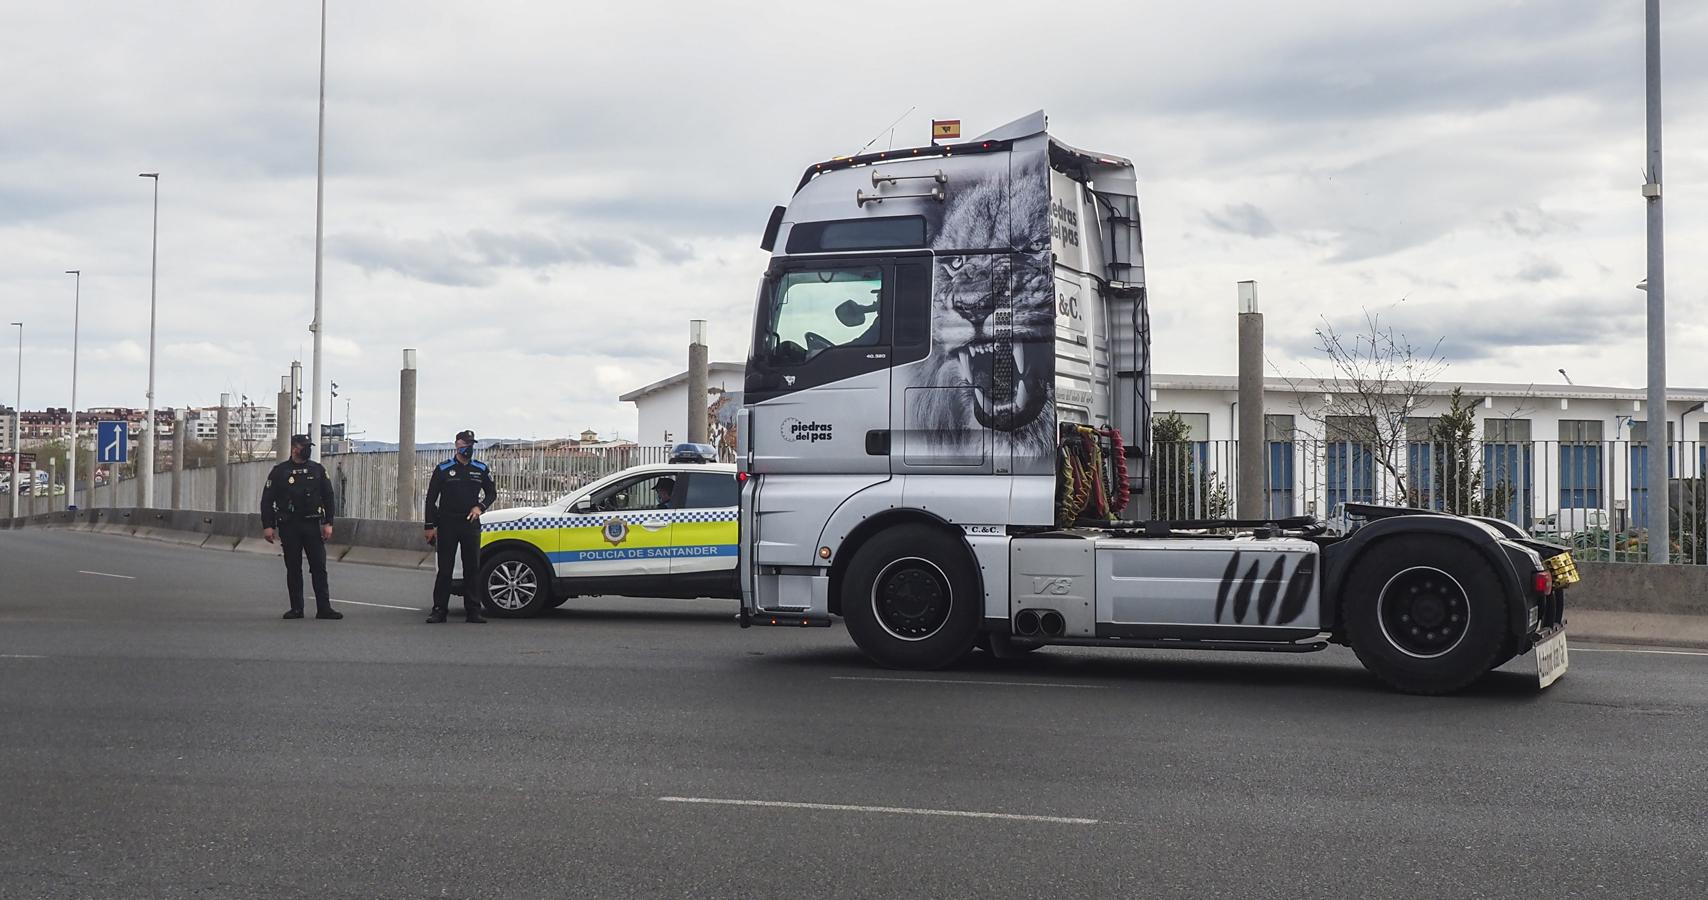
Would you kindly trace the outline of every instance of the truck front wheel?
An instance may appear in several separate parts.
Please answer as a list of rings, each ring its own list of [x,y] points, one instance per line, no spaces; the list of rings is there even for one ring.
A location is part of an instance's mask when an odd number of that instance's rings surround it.
[[[950,665],[966,656],[973,646],[979,623],[977,580],[961,543],[939,530],[924,525],[901,525],[881,532],[859,548],[849,564],[841,589],[843,615],[849,634],[865,654],[879,664],[893,668],[934,669]]]
[[[1508,631],[1504,596],[1494,570],[1462,541],[1430,535],[1387,541],[1370,549],[1358,562],[1345,584],[1341,608],[1350,644],[1365,667],[1390,686],[1411,694],[1448,694],[1468,686],[1498,664]]]

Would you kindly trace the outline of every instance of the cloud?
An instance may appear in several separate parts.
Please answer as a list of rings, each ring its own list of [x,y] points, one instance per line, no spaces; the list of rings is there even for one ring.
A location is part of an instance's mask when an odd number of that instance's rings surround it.
[[[1225,206],[1221,212],[1206,212],[1205,217],[1209,224],[1217,229],[1238,235],[1256,238],[1270,237],[1277,233],[1276,227],[1262,210],[1249,202]]]
[[[694,259],[692,247],[652,236],[638,238],[605,236],[566,237],[538,232],[500,232],[479,228],[455,235],[442,233],[423,238],[406,238],[378,232],[341,233],[327,239],[327,254],[355,265],[367,273],[390,272],[413,280],[453,287],[490,287],[497,283],[503,269],[549,270],[564,266],[605,266],[628,269],[649,261],[677,264]]]
[[[1390,314],[1414,336],[1443,336],[1458,378],[1525,381],[1567,363],[1577,380],[1624,383],[1642,371],[1635,282],[1642,274],[1641,17],[1598,1],[1396,4],[1215,0],[1204,9],[1083,0],[1072,17],[967,16],[964,2],[919,0],[878,46],[812,39],[844,26],[845,10],[770,2],[747,4],[733,30],[727,5],[662,0],[643,17],[623,5],[377,0],[328,8],[324,292],[327,371],[370,436],[394,435],[399,349],[420,350],[423,434],[633,431],[635,412],[615,395],[683,368],[688,318],[710,320],[714,359],[745,358],[755,282],[768,262],[756,243],[771,206],[787,201],[806,167],[878,139],[899,146],[922,144],[930,118],[960,117],[971,135],[1043,106],[1063,141],[1132,158],[1139,169],[1156,361],[1164,371],[1232,372],[1231,282],[1259,279],[1274,358],[1309,359],[1312,323],[1409,298]],[[33,3],[8,11],[0,58],[27,78],[0,102],[0,321],[28,320],[25,400],[62,405],[69,400],[71,315],[64,268],[84,269],[79,400],[88,404],[140,404],[147,342],[152,193],[136,172],[160,169],[158,395],[162,405],[213,403],[221,392],[269,397],[294,358],[308,362],[314,281],[318,7],[289,4],[237,6],[172,1],[144,6]],[[1707,122],[1687,111],[1708,106],[1708,53],[1668,56],[1668,239],[1674,382],[1708,384],[1704,332],[1684,325],[1708,317],[1708,256],[1685,252],[1708,237]],[[991,78],[989,68],[943,66],[942,34],[997,60],[1036,59],[1040,48],[1084,47],[1090,22],[1123,38],[1154,78],[1086,78],[1083,66],[1032,66],[1021,83]],[[1708,46],[1708,9],[1675,4],[1666,21],[1670,47]]]
[[[1552,280],[1563,277],[1564,271],[1560,264],[1550,259],[1535,257],[1516,272],[1514,277],[1518,280],[1528,282],[1540,282]]]

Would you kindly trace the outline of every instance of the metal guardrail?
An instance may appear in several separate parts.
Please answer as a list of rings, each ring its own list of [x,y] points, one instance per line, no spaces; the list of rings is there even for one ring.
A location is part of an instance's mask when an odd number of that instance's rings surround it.
[[[1580,560],[1646,563],[1647,445],[1641,441],[1409,442],[1387,448],[1372,444],[1300,440],[1269,442],[1266,453],[1269,516],[1314,515],[1344,529],[1338,510],[1346,502],[1413,506],[1506,519],[1538,535],[1573,546]],[[647,445],[601,448],[548,447],[541,445],[485,450],[480,457],[493,468],[499,507],[543,505],[596,479],[631,466],[668,461],[669,446]],[[1151,500],[1155,517],[1182,520],[1234,515],[1238,458],[1236,441],[1192,441],[1154,444],[1151,456]],[[1671,556],[1677,562],[1708,565],[1708,442],[1674,442],[1668,449]],[[332,478],[341,516],[398,520],[396,489],[397,452],[334,454],[322,459]],[[254,510],[271,460],[231,464],[228,511]],[[182,473],[180,509],[216,510],[216,470],[202,467]],[[133,506],[141,502],[133,480],[77,493],[79,507]],[[417,489],[403,518],[416,518],[432,467],[445,458],[443,451],[416,453]],[[29,515],[65,508],[65,497],[22,497],[19,513]],[[163,507],[170,498],[171,473],[156,474],[155,496]],[[0,519],[9,512],[9,501],[0,497]]]

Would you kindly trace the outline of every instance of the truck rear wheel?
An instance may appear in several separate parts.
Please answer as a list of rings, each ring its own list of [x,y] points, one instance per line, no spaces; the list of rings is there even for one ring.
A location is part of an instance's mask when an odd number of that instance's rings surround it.
[[[1476,681],[1497,665],[1508,637],[1506,605],[1499,581],[1490,566],[1463,542],[1433,535],[1423,535],[1388,541],[1369,549],[1347,579],[1342,596],[1342,613],[1350,644],[1365,667],[1388,685],[1406,693],[1441,694],[1457,691]]]
[[[893,668],[936,669],[955,663],[972,651],[980,619],[977,580],[963,545],[942,531],[923,525],[901,525],[881,532],[856,550],[841,586],[842,608],[847,630],[860,649],[878,664]]]

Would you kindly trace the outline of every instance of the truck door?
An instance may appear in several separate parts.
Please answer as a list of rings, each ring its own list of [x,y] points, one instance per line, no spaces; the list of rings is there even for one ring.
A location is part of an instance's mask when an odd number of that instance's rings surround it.
[[[752,472],[760,474],[889,474],[890,382],[894,264],[888,260],[807,258],[775,260],[763,286],[744,398],[749,407],[748,438]]]

